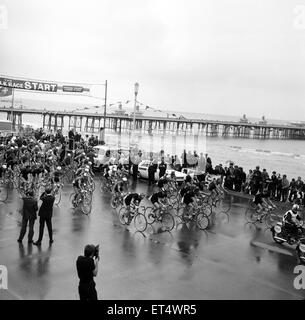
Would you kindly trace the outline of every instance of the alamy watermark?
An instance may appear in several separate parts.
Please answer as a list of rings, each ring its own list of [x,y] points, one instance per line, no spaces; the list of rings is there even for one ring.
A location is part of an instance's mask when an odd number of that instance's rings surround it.
[[[294,269],[294,274],[298,274],[295,278],[293,284],[295,289],[299,290],[301,289],[305,289],[305,265],[297,265]]]
[[[0,265],[0,290],[3,289],[7,290],[8,288],[8,271],[6,266],[2,265]]]
[[[8,27],[8,11],[6,6],[0,4],[0,30],[6,30]]]

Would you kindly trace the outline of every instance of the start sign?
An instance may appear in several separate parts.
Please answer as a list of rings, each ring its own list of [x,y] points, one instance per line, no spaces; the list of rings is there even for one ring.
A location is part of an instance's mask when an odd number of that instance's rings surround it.
[[[57,88],[58,88],[57,84],[51,83],[40,82],[23,80],[16,79],[4,78],[0,77],[0,86],[24,90],[33,90],[38,91],[53,92],[57,92]]]

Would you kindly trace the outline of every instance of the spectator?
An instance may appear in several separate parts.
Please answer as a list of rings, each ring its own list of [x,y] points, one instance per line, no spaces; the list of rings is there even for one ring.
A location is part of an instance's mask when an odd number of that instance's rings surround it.
[[[162,157],[161,160],[161,162],[158,167],[159,169],[159,179],[165,175],[167,166],[165,162],[164,161],[164,157]]]
[[[288,180],[286,175],[283,175],[282,184],[282,202],[286,202],[287,200],[290,184]]]
[[[280,174],[278,174],[277,179],[276,193],[276,197],[277,201],[281,201],[282,193],[282,178]]]
[[[26,232],[28,222],[29,224],[28,242],[29,244],[33,243],[34,229],[34,225],[35,221],[37,218],[37,212],[38,208],[37,201],[34,197],[34,192],[30,190],[25,197],[23,197],[22,221],[22,225],[19,237],[17,241],[21,243],[23,239]]]
[[[268,190],[270,191],[271,198],[273,198],[273,200],[276,196],[276,192],[277,182],[278,184],[277,178],[276,171],[273,171],[271,176],[270,178],[270,182],[268,186]]]
[[[84,252],[84,256],[79,256],[76,263],[77,271],[79,279],[79,284],[78,288],[80,300],[90,301],[88,300],[98,300],[95,281],[94,282],[94,277],[96,277],[98,272],[99,255],[96,254],[96,247],[93,245],[86,245]]]
[[[43,238],[44,228],[45,223],[47,226],[48,231],[49,235],[49,244],[53,243],[52,222],[53,205],[55,200],[55,198],[52,194],[52,190],[51,188],[47,188],[45,192],[41,195],[40,199],[42,202],[42,204],[39,210],[40,221],[39,222],[40,225],[39,230],[39,236],[38,240],[33,244],[36,245],[41,245],[41,242]]]

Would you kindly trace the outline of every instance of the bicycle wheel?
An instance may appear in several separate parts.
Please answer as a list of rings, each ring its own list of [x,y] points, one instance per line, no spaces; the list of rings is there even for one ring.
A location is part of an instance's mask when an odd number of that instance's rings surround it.
[[[197,215],[196,219],[196,223],[199,229],[204,230],[208,228],[209,226],[209,220],[208,216],[201,212]]]
[[[76,208],[77,204],[76,206],[75,196],[75,192],[72,192],[69,197],[69,202],[71,203],[72,207]]]
[[[183,217],[186,213],[187,215],[187,210],[185,206],[186,205],[181,205],[175,212],[176,216],[179,218]]]
[[[83,197],[83,201],[81,203],[81,211],[85,214],[87,215],[91,213],[92,208],[92,204],[90,200],[89,202],[89,199],[85,197]]]
[[[60,189],[56,192],[55,197],[54,205],[55,203],[55,205],[59,205],[59,204],[61,200],[61,190]]]
[[[148,224],[150,224],[150,225],[154,223],[155,221],[155,217],[154,219],[155,214],[154,212],[154,208],[149,206],[150,207],[146,207],[145,212],[146,213],[144,213]]]
[[[257,220],[258,214],[256,210],[257,210],[257,208],[254,202],[250,200],[247,208],[246,209],[245,213],[245,217],[248,222],[256,222]]]
[[[165,230],[166,231],[170,231],[174,228],[175,224],[175,221],[172,215],[168,213],[166,213],[162,215],[161,223],[163,227]]]
[[[169,202],[176,210],[179,206],[179,200],[180,200],[178,195],[175,195],[171,194],[168,199],[169,199]]]
[[[266,223],[267,228],[270,228],[276,224],[277,222],[281,221],[281,218],[276,215],[275,213],[271,212],[270,212],[266,214],[264,219],[265,221],[265,225]]]
[[[258,219],[259,214],[258,213],[257,211],[249,208],[246,211],[245,215],[247,222],[250,222],[255,223]]]
[[[92,180],[92,192],[96,191],[95,190],[96,184],[95,186],[95,182],[96,181]]]
[[[112,196],[110,203],[111,207],[114,209],[116,209],[118,206],[118,202],[119,204],[118,198],[114,196]]]
[[[8,197],[8,193],[7,189],[3,186],[0,186],[0,200],[1,202],[5,202],[6,201]]]
[[[147,226],[147,220],[144,214],[138,213],[134,218],[134,224],[136,229],[140,232],[144,232],[146,230]]]
[[[201,207],[200,206],[200,211],[207,215],[209,217],[211,215],[212,211],[212,207],[211,205],[207,203],[203,203]]]
[[[128,219],[126,215],[126,209],[127,208],[123,207],[119,210],[119,220],[121,224],[125,225],[127,223]]]

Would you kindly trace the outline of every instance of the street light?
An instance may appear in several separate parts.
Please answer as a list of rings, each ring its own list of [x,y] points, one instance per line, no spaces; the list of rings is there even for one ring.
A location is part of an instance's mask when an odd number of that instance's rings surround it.
[[[137,97],[139,89],[139,83],[136,82],[134,86],[135,99],[134,104],[133,122],[133,130],[135,130],[135,119],[136,109]]]

